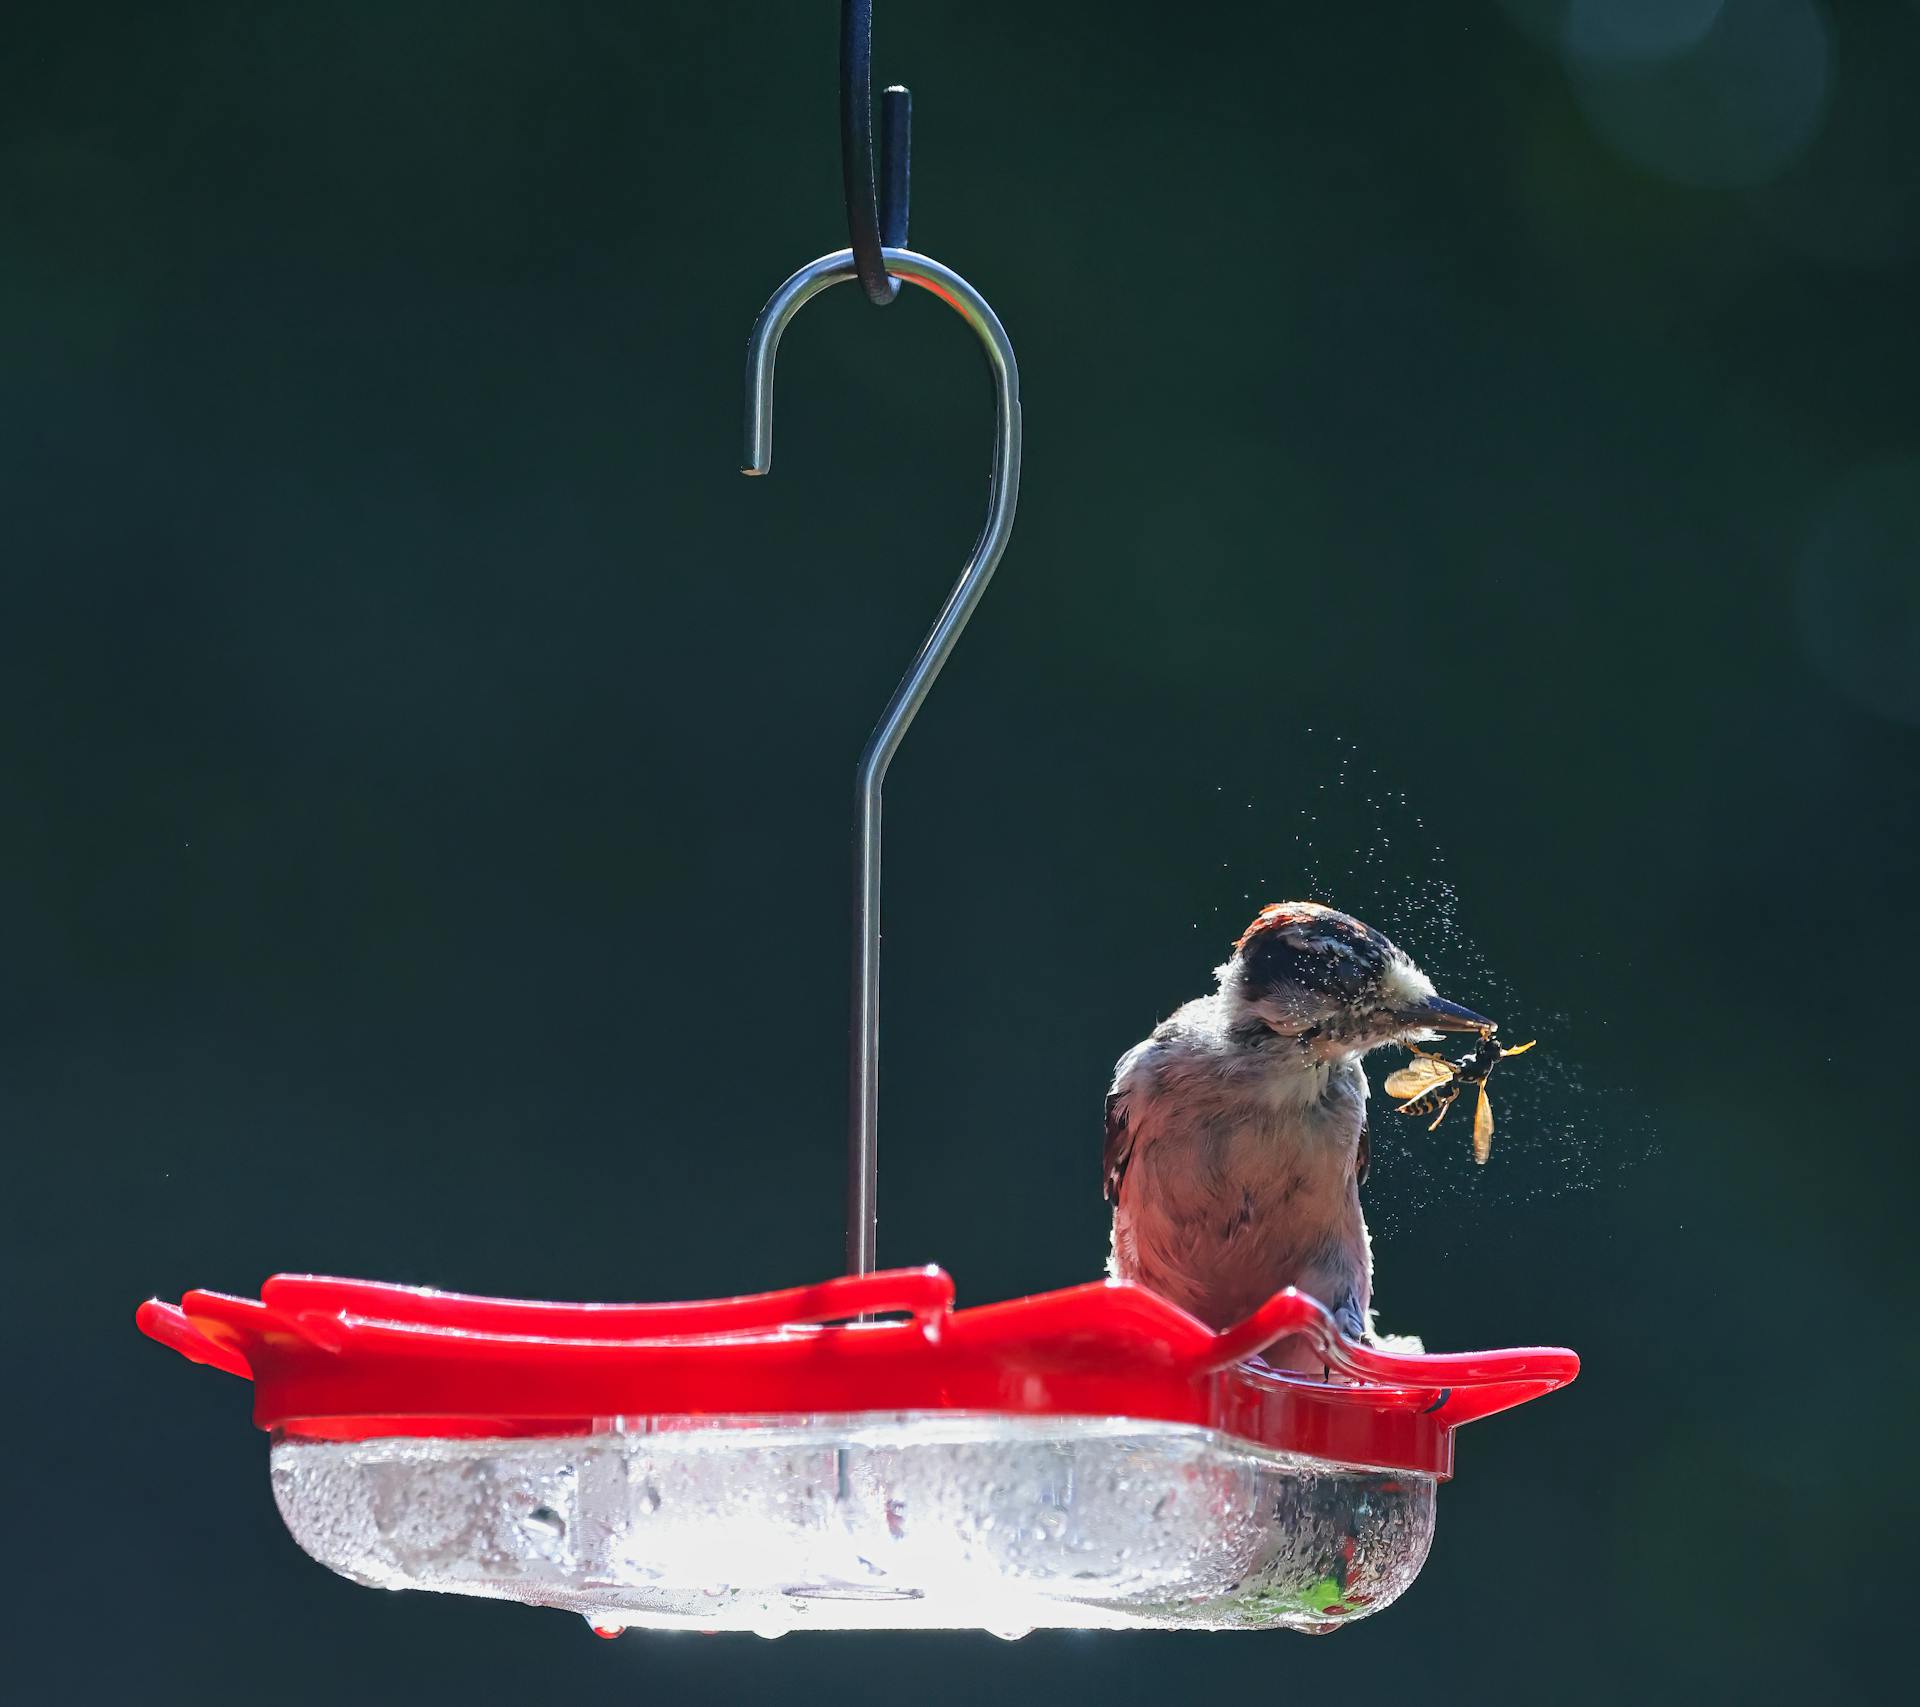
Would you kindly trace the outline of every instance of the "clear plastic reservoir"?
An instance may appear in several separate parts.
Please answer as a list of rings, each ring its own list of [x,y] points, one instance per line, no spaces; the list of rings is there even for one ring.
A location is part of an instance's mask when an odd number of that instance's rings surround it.
[[[1334,1628],[1391,1604],[1418,1575],[1433,1537],[1435,1478],[1411,1472],[1360,1469],[1264,1448],[1206,1428],[1126,1419],[986,1415],[946,1412],[738,1421],[666,1417],[609,1420],[593,1433],[492,1439],[393,1437],[329,1442],[277,1431],[271,1451],[274,1494],[295,1540],[318,1561],[361,1584],[493,1597],[581,1612],[598,1628],[787,1629],[986,1627],[1011,1634],[1038,1627]]]

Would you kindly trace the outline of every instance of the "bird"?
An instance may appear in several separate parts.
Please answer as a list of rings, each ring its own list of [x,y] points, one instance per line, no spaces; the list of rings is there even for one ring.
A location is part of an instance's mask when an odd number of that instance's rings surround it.
[[[1119,1059],[1106,1101],[1103,1190],[1113,1209],[1109,1274],[1153,1291],[1217,1330],[1232,1326],[1284,1287],[1294,1286],[1325,1304],[1342,1333],[1352,1340],[1388,1343],[1373,1326],[1371,1247],[1359,1196],[1369,1168],[1364,1056],[1381,1045],[1430,1041],[1439,1032],[1491,1033],[1495,1022],[1437,995],[1432,980],[1386,935],[1332,906],[1288,900],[1264,906],[1215,972],[1216,989],[1183,1005]],[[1270,1349],[1265,1360],[1273,1368],[1326,1373],[1320,1357],[1297,1338]]]

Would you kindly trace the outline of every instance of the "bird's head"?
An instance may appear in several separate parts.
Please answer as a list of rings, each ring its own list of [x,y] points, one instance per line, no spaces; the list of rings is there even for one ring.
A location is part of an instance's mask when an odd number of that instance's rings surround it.
[[[1217,970],[1220,992],[1236,1010],[1236,1019],[1300,1041],[1322,1055],[1357,1055],[1385,1043],[1428,1040],[1437,1032],[1485,1032],[1494,1022],[1438,996],[1430,979],[1388,937],[1350,916],[1318,903],[1295,901],[1266,905],[1235,944],[1232,957]]]

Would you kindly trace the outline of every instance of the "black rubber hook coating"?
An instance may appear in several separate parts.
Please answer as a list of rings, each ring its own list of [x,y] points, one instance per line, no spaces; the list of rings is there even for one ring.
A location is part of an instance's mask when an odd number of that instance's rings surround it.
[[[881,249],[907,247],[909,200],[911,96],[906,87],[890,86],[883,91],[879,192],[876,187],[872,110],[872,0],[842,0],[840,97],[843,182],[851,249],[860,281],[871,303],[883,306],[893,301],[900,287],[885,271]]]

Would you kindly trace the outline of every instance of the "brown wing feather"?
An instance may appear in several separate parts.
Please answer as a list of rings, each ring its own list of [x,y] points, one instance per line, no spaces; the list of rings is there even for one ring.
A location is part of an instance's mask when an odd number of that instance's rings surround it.
[[[1127,1103],[1124,1094],[1116,1092],[1108,1095],[1105,1104],[1105,1139],[1103,1151],[1103,1195],[1109,1203],[1116,1200],[1132,1149],[1132,1137],[1129,1129]]]

